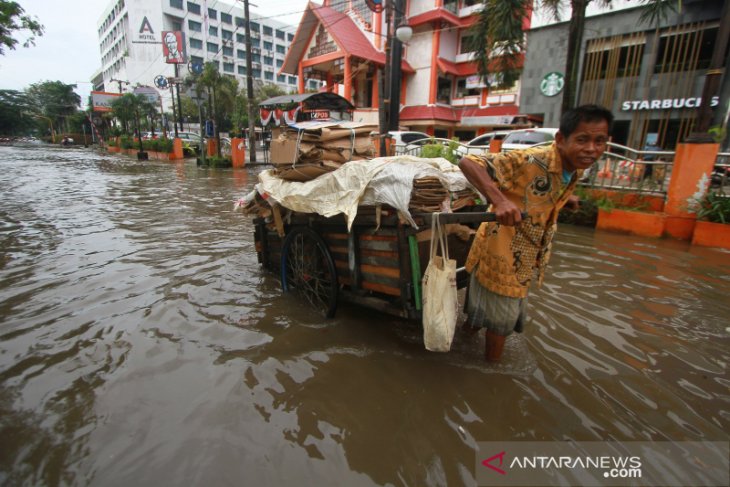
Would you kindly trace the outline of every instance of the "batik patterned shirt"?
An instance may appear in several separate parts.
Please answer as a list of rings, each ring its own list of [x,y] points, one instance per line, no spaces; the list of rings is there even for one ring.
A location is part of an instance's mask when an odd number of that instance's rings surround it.
[[[528,216],[515,226],[508,226],[493,222],[483,223],[478,230],[466,263],[466,270],[471,273],[476,269],[478,280],[484,287],[497,294],[512,297],[526,297],[532,278],[537,275],[538,285],[542,284],[545,268],[549,260],[552,240],[556,229],[559,210],[565,205],[583,171],[575,172],[566,186],[563,182],[563,168],[559,152],[554,142],[553,145],[501,153],[465,156],[487,170],[501,192],[522,211]]]

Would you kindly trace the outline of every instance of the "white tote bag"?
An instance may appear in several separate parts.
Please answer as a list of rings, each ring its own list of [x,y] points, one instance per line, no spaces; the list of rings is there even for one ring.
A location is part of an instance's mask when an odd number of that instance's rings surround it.
[[[432,235],[430,249],[430,259],[422,281],[423,297],[423,323],[425,348],[430,351],[449,352],[454,335],[458,311],[458,306],[456,276],[456,261],[449,259],[448,246],[444,229],[440,225],[438,214],[434,213],[432,217]],[[441,255],[437,255],[437,247],[439,247]]]

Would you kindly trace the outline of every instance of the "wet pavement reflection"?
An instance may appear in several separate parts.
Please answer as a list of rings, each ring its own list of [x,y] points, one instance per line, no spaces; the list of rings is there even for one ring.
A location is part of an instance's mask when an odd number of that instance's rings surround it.
[[[530,297],[530,322],[524,334],[509,338],[504,363],[493,367],[481,361],[482,342],[458,334],[452,352],[438,355],[423,350],[418,324],[396,320],[359,307],[342,306],[334,320],[324,321],[280,292],[278,280],[258,266],[250,218],[233,211],[233,201],[252,189],[259,169],[202,170],[192,162],[142,162],[89,149],[2,146],[0,158],[0,484],[9,485],[474,485],[476,442],[505,440],[729,440],[730,253],[675,241],[644,239],[565,225],[560,228],[545,286]]]

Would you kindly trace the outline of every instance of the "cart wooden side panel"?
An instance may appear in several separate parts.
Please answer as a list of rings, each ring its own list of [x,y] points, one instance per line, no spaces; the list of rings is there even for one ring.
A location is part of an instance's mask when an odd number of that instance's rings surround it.
[[[428,264],[430,248],[430,233],[423,221],[419,223],[420,231],[401,223],[395,217],[385,218],[378,223],[370,216],[358,216],[349,233],[343,216],[327,218],[316,215],[294,214],[284,228],[285,233],[296,226],[307,226],[312,229],[324,240],[335,265],[340,298],[401,317],[421,320],[421,285],[422,275]],[[254,220],[256,247],[259,263],[280,276],[282,244],[283,240],[274,228],[261,217]],[[456,259],[458,268],[463,266],[472,240],[462,234],[460,239],[457,235],[448,235],[450,257]],[[458,287],[466,286],[466,273],[457,274]]]

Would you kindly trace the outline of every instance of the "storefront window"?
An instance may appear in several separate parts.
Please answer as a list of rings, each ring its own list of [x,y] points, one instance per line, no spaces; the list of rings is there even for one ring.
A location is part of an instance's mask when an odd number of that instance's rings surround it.
[[[709,68],[713,51],[717,41],[718,27],[673,34],[662,35],[660,39],[654,73],[661,73],[701,70]],[[693,49],[698,45],[698,51]],[[686,55],[679,55],[680,51]]]

